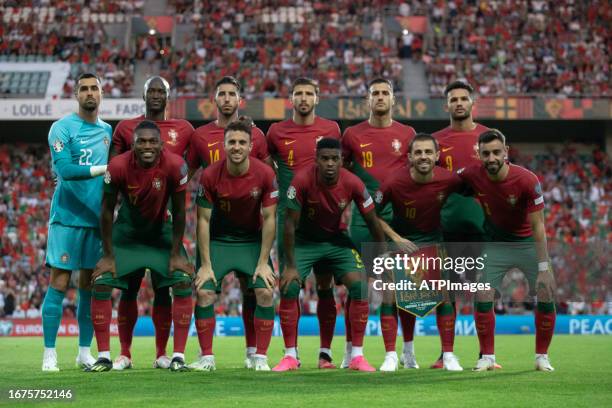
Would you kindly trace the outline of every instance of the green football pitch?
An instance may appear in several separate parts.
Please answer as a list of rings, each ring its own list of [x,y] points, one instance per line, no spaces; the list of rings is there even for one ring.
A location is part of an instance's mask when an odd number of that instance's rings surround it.
[[[422,368],[417,370],[401,370],[396,373],[361,373],[342,370],[318,370],[316,366],[318,351],[318,337],[303,337],[299,339],[302,368],[294,373],[253,372],[242,368],[244,352],[242,337],[215,338],[217,372],[174,373],[151,368],[154,352],[154,338],[135,338],[133,359],[135,368],[122,372],[84,373],[73,367],[76,350],[76,338],[59,338],[58,351],[61,373],[41,373],[42,338],[0,338],[1,367],[0,372],[1,406],[77,406],[100,407],[192,407],[257,406],[273,407],[370,406],[401,407],[422,404],[433,406],[522,406],[541,407],[612,406],[612,339],[608,336],[555,336],[550,355],[555,372],[547,373],[533,371],[534,336],[496,336],[497,358],[504,368],[493,372],[475,373],[470,371],[477,358],[477,339],[473,337],[456,337],[456,352],[466,371],[457,373],[425,368],[438,357],[439,343],[437,336],[415,338],[416,356]],[[8,389],[53,389],[72,389],[74,400],[70,402],[28,402],[8,399]],[[366,337],[365,354],[372,365],[378,367],[385,356],[381,337]],[[269,356],[271,366],[281,358],[282,347],[280,338],[273,338]],[[188,362],[194,361],[197,352],[197,338],[191,337],[186,354]],[[333,350],[336,363],[340,363],[343,348],[342,339],[336,338]],[[113,356],[119,351],[118,340],[113,338],[112,348]],[[398,352],[402,340],[398,337]]]

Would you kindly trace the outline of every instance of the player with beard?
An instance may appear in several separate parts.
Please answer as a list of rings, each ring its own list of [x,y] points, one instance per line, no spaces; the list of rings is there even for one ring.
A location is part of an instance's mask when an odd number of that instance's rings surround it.
[[[170,86],[166,80],[159,76],[153,76],[144,83],[143,98],[145,102],[145,114],[135,118],[120,121],[115,130],[111,151],[111,158],[132,149],[134,130],[144,119],[152,121],[159,127],[164,150],[171,152],[184,157],[190,147],[194,129],[190,123],[183,119],[173,119],[167,118],[166,109],[170,92]],[[131,358],[131,347],[134,329],[138,316],[137,296],[145,270],[132,275],[127,289],[122,290],[118,308],[118,328],[121,347],[121,353],[115,361],[113,367],[117,370],[129,369],[132,365]],[[166,354],[166,347],[170,334],[172,320],[170,295],[168,287],[160,288],[153,279],[157,275],[152,275],[152,281],[155,291],[152,318],[155,329],[156,357],[153,367],[163,369],[168,368],[171,360]]]
[[[62,305],[72,271],[79,270],[77,318],[79,329],[79,352],[75,363],[80,367],[90,367],[95,361],[90,352],[90,347],[93,336],[90,308],[91,300],[91,273],[101,254],[99,222],[102,182],[101,176],[106,170],[112,127],[97,116],[102,96],[101,82],[94,74],[86,73],[77,78],[75,93],[79,108],[77,113],[72,113],[53,123],[49,132],[48,141],[51,153],[53,171],[58,177],[51,203],[47,248],[45,263],[51,268],[50,282],[42,306],[42,320],[44,343],[42,371],[55,372],[60,371],[57,365],[56,340],[62,316]]]
[[[363,181],[372,195],[378,190],[383,180],[406,166],[408,147],[415,134],[414,128],[392,120],[392,110],[395,103],[392,82],[383,78],[376,78],[369,83],[368,89],[369,119],[346,129],[342,138],[343,154],[346,166]],[[382,327],[383,335],[389,337],[397,337],[397,315],[399,315],[403,330],[404,346],[401,362],[408,368],[419,368],[414,355],[413,336],[415,324],[415,317],[407,312],[397,309],[393,299],[385,298],[381,307],[381,316],[393,316],[393,319],[385,319],[389,324]],[[352,220],[350,232],[353,241],[359,250],[362,243],[372,242],[372,238],[366,225],[356,208],[353,208]],[[399,360],[395,350],[395,343],[385,342],[386,356],[381,369],[395,370]],[[351,345],[350,330],[347,325],[347,342],[342,367],[346,367],[351,358]],[[391,222],[392,212],[391,205],[379,214],[386,222]],[[347,308],[350,309],[350,297],[347,302]]]
[[[226,157],[224,138],[224,132],[227,125],[237,120],[241,101],[240,86],[235,77],[225,76],[216,83],[215,90],[215,103],[217,111],[217,119],[195,130],[187,158],[191,177],[201,167],[205,168]],[[248,283],[242,274],[237,274],[243,295],[243,311],[242,315],[245,333],[246,349],[245,368],[253,368],[253,357],[256,352],[256,334],[254,324],[254,315],[256,307],[256,299],[253,290],[248,289]],[[272,166],[272,160],[269,154],[264,134],[259,128],[253,125],[251,136],[253,147],[250,151],[250,155]]]
[[[284,232],[285,264],[280,283],[281,297],[293,299],[299,295],[301,282],[308,276],[315,265],[321,264],[333,273],[335,281],[343,284],[353,300],[347,318],[351,320],[353,347],[349,369],[368,372],[375,371],[363,356],[363,340],[368,319],[368,297],[367,276],[359,253],[346,233],[347,227],[343,214],[347,207],[353,202],[358,208],[369,228],[375,242],[383,244],[384,234],[375,215],[373,200],[362,181],[357,177],[342,167],[341,145],[337,139],[325,138],[317,142],[316,164],[297,173],[287,191],[287,212]],[[299,366],[295,354],[296,330],[282,331],[286,347],[283,359],[272,371],[296,370]],[[281,318],[297,322],[297,313],[290,315],[281,309]]]
[[[284,260],[283,235],[287,202],[286,192],[296,172],[309,167],[315,162],[316,143],[323,138],[340,139],[340,130],[336,122],[316,116],[315,109],[319,102],[319,86],[314,80],[307,78],[297,78],[292,85],[290,99],[293,105],[293,113],[291,119],[272,124],[267,134],[269,150],[278,167],[279,194],[277,232],[277,251],[280,271],[284,270]],[[331,274],[319,268],[315,273],[317,292],[319,299],[317,303],[317,314],[320,330],[319,369],[333,369],[337,367],[332,363],[331,347],[337,315]],[[298,292],[294,297],[288,296],[282,297],[279,311],[285,346],[293,360],[285,359],[274,369],[295,369],[292,363],[299,364],[297,353],[297,331],[300,312]]]
[[[430,134],[418,133],[410,143],[409,164],[385,180],[375,195],[376,209],[384,209],[389,202],[393,208],[393,217],[390,225],[380,219],[382,228],[390,239],[409,252],[417,250],[414,244],[418,245],[430,257],[439,257],[442,234],[440,219],[440,211],[449,195],[462,190],[462,181],[457,175],[435,165],[440,153],[436,140]],[[451,371],[463,371],[454,353],[444,353],[444,368]],[[396,333],[383,330],[383,337],[386,349],[394,348],[396,340]],[[386,327],[397,323],[394,316],[381,314],[381,327]],[[398,368],[396,364],[383,364],[380,371],[394,371]],[[395,297],[393,292],[385,291],[383,295],[388,304]],[[448,302],[448,293],[444,292],[444,297]]]
[[[527,169],[508,162],[508,149],[504,135],[496,129],[490,129],[479,136],[478,144],[481,163],[457,171],[463,181],[471,187],[484,209],[486,242],[483,252],[487,257],[480,281],[490,285],[491,289],[477,292],[474,317],[482,355],[473,371],[495,370],[494,336],[495,330],[495,317],[493,306],[496,291],[500,290],[503,278],[510,269],[517,268],[523,272],[529,284],[530,292],[537,294],[537,304],[535,310],[535,368],[539,371],[553,371],[547,353],[553,336],[556,317],[554,298],[555,283],[548,255],[543,211],[544,203],[541,186],[536,176]]]
[[[111,370],[110,349],[110,328],[112,312],[112,288],[126,289],[133,279],[131,275],[140,276],[142,269],[149,268],[158,287],[173,287],[172,311],[174,330],[174,354],[169,366],[170,371],[188,371],[183,358],[193,309],[192,300],[191,277],[194,267],[187,262],[187,255],[182,244],[186,219],[185,212],[186,185],[188,180],[188,168],[183,158],[162,148],[160,130],[153,121],[143,121],[135,128],[133,149],[113,158],[104,177],[104,195],[102,200],[101,229],[104,255],[98,262],[92,276],[93,287],[92,319],[97,341],[99,357],[95,364],[85,371],[100,372]],[[124,198],[116,219],[113,221],[119,191]],[[167,214],[168,203],[171,201],[171,223]]]
[[[267,350],[271,339],[274,322],[273,289],[276,283],[270,261],[270,254],[275,234],[275,213],[278,196],[278,189],[273,169],[257,159],[249,156],[252,148],[251,133],[254,128],[250,119],[242,118],[225,126],[225,158],[206,168],[201,175],[198,202],[197,230],[199,259],[201,263],[196,276],[197,303],[195,309],[195,323],[201,350],[199,359],[188,367],[200,371],[214,371],[216,367],[212,346],[216,323],[214,311],[214,305],[224,277],[233,271],[238,276],[242,276],[247,288],[255,293],[256,307],[254,313],[255,345],[256,349],[254,355],[249,357],[251,365],[256,371],[268,371]]]
[[[474,122],[472,113],[474,102],[474,90],[468,83],[456,81],[447,86],[445,90],[446,101],[445,108],[449,113],[451,125],[433,134],[440,146],[440,156],[439,165],[454,173],[461,168],[480,163],[477,147],[479,135],[488,130],[485,126]],[[447,246],[448,255],[453,258],[464,256],[478,256],[480,252],[479,243],[484,241],[483,229],[484,215],[481,207],[474,198],[452,193],[442,210],[442,224],[444,241],[456,243]],[[456,306],[454,300],[454,295],[451,291],[450,302],[444,302],[436,308],[436,321],[441,340],[441,353],[439,359],[430,367],[437,369],[444,367],[443,357],[445,352],[449,356],[453,355],[456,317]],[[456,279],[456,274],[449,274],[450,279]],[[474,243],[463,245],[458,243]]]

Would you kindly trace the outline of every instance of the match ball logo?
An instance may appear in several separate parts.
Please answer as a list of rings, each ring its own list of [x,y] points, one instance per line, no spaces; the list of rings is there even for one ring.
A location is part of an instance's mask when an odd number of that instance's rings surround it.
[[[160,191],[162,187],[162,181],[157,177],[153,179],[152,184],[153,188],[158,191]]]
[[[397,139],[393,139],[391,145],[394,150],[394,153],[399,154],[401,153],[400,150],[402,146],[402,143]]]
[[[60,139],[56,139],[54,143],[53,142],[53,147],[54,151],[58,153],[64,150],[64,144]]]
[[[104,175],[104,183],[106,184],[110,184],[111,182],[111,175],[109,171],[107,170]]]
[[[261,195],[261,191],[258,187],[254,187],[250,192],[251,197],[255,199],[256,199]]]
[[[167,141],[167,143],[173,146],[176,146],[178,137],[178,134],[175,129],[171,129],[168,131],[168,135],[170,139],[170,140]]]
[[[294,186],[290,186],[287,191],[287,198],[291,200],[295,199],[296,195],[296,190]]]

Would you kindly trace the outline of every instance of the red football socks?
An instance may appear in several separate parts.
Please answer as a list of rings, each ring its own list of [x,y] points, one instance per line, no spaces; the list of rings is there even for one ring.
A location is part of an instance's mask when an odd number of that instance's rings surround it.
[[[120,299],[118,307],[118,329],[121,348],[121,354],[131,359],[131,347],[133,336],[133,331],[138,318],[138,307],[136,299]]]
[[[172,304],[172,318],[174,326],[174,346],[173,351],[176,353],[184,353],[186,344],[188,338],[192,315],[193,307],[191,296],[185,297],[175,295]]]
[[[279,309],[280,324],[282,330],[285,348],[292,348],[297,346],[297,333],[299,317],[299,308],[298,299],[293,299],[281,298]]]
[[[91,307],[91,311],[92,321],[96,338],[98,352],[110,351],[110,328],[112,313],[112,304],[110,299],[106,300],[99,300],[92,296]]]
[[[153,305],[152,318],[155,330],[156,357],[158,358],[166,354],[166,348],[170,334],[172,319],[172,307],[169,305]]]

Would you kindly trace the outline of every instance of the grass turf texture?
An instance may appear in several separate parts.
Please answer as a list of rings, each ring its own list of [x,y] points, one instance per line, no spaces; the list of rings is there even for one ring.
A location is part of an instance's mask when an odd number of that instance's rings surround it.
[[[499,371],[479,373],[470,372],[477,359],[477,337],[457,337],[455,347],[465,372],[455,373],[425,368],[438,357],[440,340],[435,336],[417,337],[415,341],[417,360],[422,368],[418,370],[401,370],[396,373],[364,373],[317,369],[318,337],[300,337],[299,344],[302,369],[290,373],[254,372],[243,368],[244,340],[238,337],[215,338],[215,349],[217,364],[217,372],[174,373],[151,368],[154,357],[154,338],[135,338],[133,350],[134,369],[122,372],[84,373],[74,368],[77,346],[77,338],[62,338],[58,340],[59,373],[41,373],[42,338],[0,338],[0,352],[2,364],[0,379],[1,406],[109,406],[113,407],[224,406],[336,406],[405,406],[419,404],[438,406],[476,406],[485,404],[493,407],[516,406],[612,406],[612,342],[609,336],[559,336],[554,337],[550,357],[556,372],[546,373],[534,371],[534,336],[496,336],[497,359],[505,367]],[[7,389],[29,389],[72,388],[75,401],[51,403],[42,402],[8,401]],[[381,337],[367,337],[365,347],[366,357],[377,369],[385,356]],[[269,356],[271,368],[280,359],[282,351],[281,338],[273,338]],[[190,337],[186,354],[188,363],[193,362],[198,351],[197,338]],[[343,339],[337,336],[333,350],[335,363],[339,365],[343,352]],[[112,338],[113,359],[119,351],[118,339]],[[398,352],[401,352],[401,338],[398,338]]]

